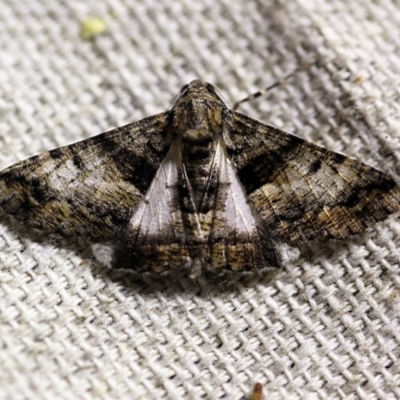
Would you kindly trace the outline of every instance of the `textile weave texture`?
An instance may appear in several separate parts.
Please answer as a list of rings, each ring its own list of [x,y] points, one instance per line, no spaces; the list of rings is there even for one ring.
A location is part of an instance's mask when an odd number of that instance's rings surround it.
[[[395,216],[355,239],[303,250],[302,258],[273,276],[244,277],[230,282],[204,275],[197,283],[182,275],[165,278],[143,277],[108,270],[95,263],[86,244],[61,243],[53,238],[36,238],[1,211],[0,220],[0,399],[247,399],[255,382],[261,382],[268,399],[400,399],[400,224]],[[0,10],[0,168],[46,150],[65,145],[167,109],[182,86],[197,77],[215,84],[230,104],[278,80],[306,61],[317,62],[265,96],[242,106],[240,112],[388,172],[400,183],[400,14],[398,0],[369,1],[319,0],[272,1],[254,0],[181,0],[169,3],[151,0],[2,0]],[[87,41],[79,33],[91,15],[102,18],[108,31]]]

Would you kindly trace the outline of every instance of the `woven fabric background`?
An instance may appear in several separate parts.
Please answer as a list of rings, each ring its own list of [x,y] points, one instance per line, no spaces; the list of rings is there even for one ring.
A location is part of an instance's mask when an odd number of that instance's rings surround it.
[[[76,244],[54,242],[51,238],[33,238],[4,213],[0,213],[0,399],[247,399],[255,382],[262,382],[267,399],[400,399],[400,223],[394,217],[354,240],[308,249],[298,263],[286,267],[276,277],[252,277],[228,283],[205,276],[197,283],[184,276],[164,278],[139,277],[107,270],[94,262],[87,247]],[[241,112],[391,173],[400,183],[400,9],[398,0],[369,1],[321,0],[272,1],[264,0],[183,0],[172,2],[149,0],[2,0],[0,7],[0,169],[34,154],[70,143],[167,109],[182,86],[197,77],[217,85],[227,100],[232,103],[282,78],[306,60],[318,62],[263,98],[243,105]],[[102,17],[109,31],[90,40],[83,40],[79,31],[90,16]]]

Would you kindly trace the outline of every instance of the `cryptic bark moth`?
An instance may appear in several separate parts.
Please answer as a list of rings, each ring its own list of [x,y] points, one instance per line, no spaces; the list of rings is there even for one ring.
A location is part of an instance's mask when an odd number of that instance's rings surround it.
[[[197,277],[203,269],[243,272],[277,268],[296,257],[296,248],[305,243],[344,239],[361,232],[400,210],[400,188],[390,176],[364,164],[313,144],[229,109],[220,98],[212,85],[196,80],[183,87],[174,105],[169,111],[161,113],[68,146],[52,150],[18,163],[0,172],[0,204],[5,211],[36,231],[68,237],[86,237],[91,241],[94,254],[99,261],[111,267],[158,273],[188,268],[192,277]]]

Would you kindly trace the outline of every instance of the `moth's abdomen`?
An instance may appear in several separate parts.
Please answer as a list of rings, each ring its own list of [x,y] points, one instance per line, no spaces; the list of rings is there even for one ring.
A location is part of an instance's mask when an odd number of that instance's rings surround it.
[[[196,129],[188,129],[182,136],[182,178],[179,184],[179,191],[181,195],[183,207],[185,212],[200,213],[208,212],[212,205],[210,202],[216,189],[217,181],[217,176],[213,164],[215,152],[215,143],[212,135],[210,131],[202,128]]]

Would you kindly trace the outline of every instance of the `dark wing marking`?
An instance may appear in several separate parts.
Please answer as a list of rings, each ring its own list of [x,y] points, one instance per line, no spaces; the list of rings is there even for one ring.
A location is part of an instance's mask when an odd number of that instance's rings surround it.
[[[297,244],[303,242],[346,238],[359,233],[395,212],[400,211],[400,188],[390,176],[362,163],[305,141],[300,138],[259,122],[235,111],[233,128],[226,138],[228,153],[232,158],[238,171],[238,176],[248,196],[271,230],[288,243]]]
[[[66,237],[81,236],[98,240],[105,240],[111,237],[125,224],[150,184],[158,168],[168,149],[163,142],[163,135],[167,122],[167,113],[162,113],[79,142],[38,155],[16,164],[0,172],[0,205],[7,212],[28,226],[47,234],[58,234]]]

